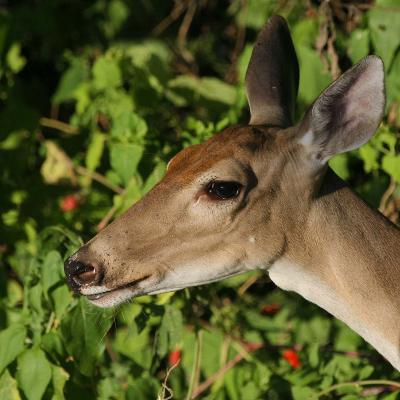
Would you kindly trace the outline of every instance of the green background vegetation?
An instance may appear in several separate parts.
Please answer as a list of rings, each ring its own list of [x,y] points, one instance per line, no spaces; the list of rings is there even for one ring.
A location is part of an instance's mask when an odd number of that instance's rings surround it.
[[[0,322],[0,399],[10,399],[160,399],[169,397],[164,385],[172,389],[175,399],[201,398],[214,399],[307,399],[337,384],[362,380],[390,379],[400,381],[400,375],[355,333],[320,309],[293,294],[280,291],[261,274],[253,273],[215,284],[170,294],[139,298],[115,310],[102,311],[71,295],[64,282],[63,260],[99,229],[134,203],[162,177],[167,161],[183,147],[201,142],[230,124],[248,122],[248,112],[243,84],[245,70],[256,34],[273,12],[288,18],[301,66],[298,118],[331,80],[369,52],[382,56],[386,68],[387,102],[385,118],[374,138],[359,150],[334,158],[331,166],[371,205],[382,210],[393,222],[398,221],[400,190],[400,157],[398,153],[400,118],[400,0],[356,1],[335,0],[322,4],[316,1],[234,0],[230,1],[98,0],[87,2],[73,0],[11,1],[0,6]],[[393,400],[399,397],[395,387],[379,382],[371,386],[344,385],[320,398]],[[295,369],[282,355],[289,348],[297,352],[301,365]],[[171,354],[181,354],[181,363],[166,376]],[[71,209],[66,211],[66,197]]]

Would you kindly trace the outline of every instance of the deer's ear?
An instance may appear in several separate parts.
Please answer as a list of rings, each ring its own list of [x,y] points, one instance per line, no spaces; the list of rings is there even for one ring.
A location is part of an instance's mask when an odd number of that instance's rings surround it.
[[[309,149],[314,159],[319,160],[324,163],[331,157],[336,154],[345,152],[359,147],[368,141],[375,132],[383,116],[385,104],[384,70],[382,60],[376,56],[368,56],[347,71],[329,86],[316,100],[308,112],[300,127],[300,137],[299,141]]]
[[[246,75],[246,87],[251,116],[250,125],[264,125],[268,124],[281,127],[287,127],[291,125],[297,96],[299,77],[299,71],[298,62],[286,21],[280,16],[272,16],[267,24],[260,33],[254,47]]]

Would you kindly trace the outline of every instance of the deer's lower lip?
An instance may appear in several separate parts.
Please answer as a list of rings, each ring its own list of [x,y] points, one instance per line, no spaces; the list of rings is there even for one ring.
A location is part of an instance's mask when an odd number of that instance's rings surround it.
[[[114,292],[114,290],[110,291],[97,294],[90,295],[86,295],[86,297],[90,300],[97,300],[101,298],[107,294]]]
[[[142,278],[133,281],[125,285],[120,286],[114,289],[113,289],[99,293],[85,295],[87,299],[92,300],[90,301],[97,300],[98,300],[104,297],[104,296],[111,295],[116,292],[120,291],[120,290],[132,288],[136,286],[141,282],[142,282],[151,276],[149,275]]]

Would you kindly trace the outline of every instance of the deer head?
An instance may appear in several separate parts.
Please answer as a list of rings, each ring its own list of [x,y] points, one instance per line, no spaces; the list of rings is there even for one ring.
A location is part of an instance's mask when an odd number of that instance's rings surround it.
[[[378,57],[370,56],[362,60],[328,87],[316,100],[300,123],[292,127],[298,84],[298,63],[288,28],[283,18],[274,15],[258,36],[247,71],[246,86],[251,116],[249,124],[227,128],[204,143],[184,149],[170,161],[165,177],[148,194],[81,248],[65,262],[65,270],[68,282],[75,291],[85,296],[94,304],[101,307],[113,306],[139,295],[160,293],[208,283],[258,268],[268,270],[280,260],[290,258],[304,259],[311,253],[312,241],[304,229],[326,175],[328,159],[334,155],[359,147],[372,136],[382,117],[384,106],[383,65]]]

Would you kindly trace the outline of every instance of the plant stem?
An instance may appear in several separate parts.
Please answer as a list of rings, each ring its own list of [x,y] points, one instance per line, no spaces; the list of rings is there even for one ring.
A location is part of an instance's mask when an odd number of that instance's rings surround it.
[[[106,187],[110,189],[119,194],[122,194],[124,191],[124,189],[116,185],[111,182],[104,176],[94,171],[91,171],[84,167],[79,165],[73,167],[75,168],[75,169],[78,174],[85,176],[87,176],[92,179],[96,181]]]
[[[78,128],[58,120],[44,117],[43,117],[39,119],[39,124],[42,126],[55,129],[65,133],[68,134],[77,134],[78,132]]]
[[[363,381],[356,381],[341,383],[336,384],[331,386],[326,389],[321,391],[312,398],[316,400],[327,394],[343,387],[350,386],[359,386],[378,385],[393,386],[400,389],[400,383],[395,381],[387,380],[365,380]]]
[[[113,205],[110,209],[97,226],[97,231],[101,231],[102,230],[106,227],[117,211],[119,206],[115,205]]]
[[[247,351],[242,353],[238,354],[215,373],[212,375],[205,381],[197,387],[197,388],[193,393],[192,397],[190,397],[190,400],[196,399],[205,391],[216,381],[223,376],[226,372],[237,364],[246,357],[249,353],[257,350],[265,346],[262,344],[253,344],[244,349]]]
[[[198,382],[200,369],[201,353],[202,348],[203,332],[201,329],[198,333],[197,337],[195,353],[190,383],[188,391],[186,398],[186,400],[190,400],[194,398],[192,394]],[[198,390],[197,388],[196,393]]]

